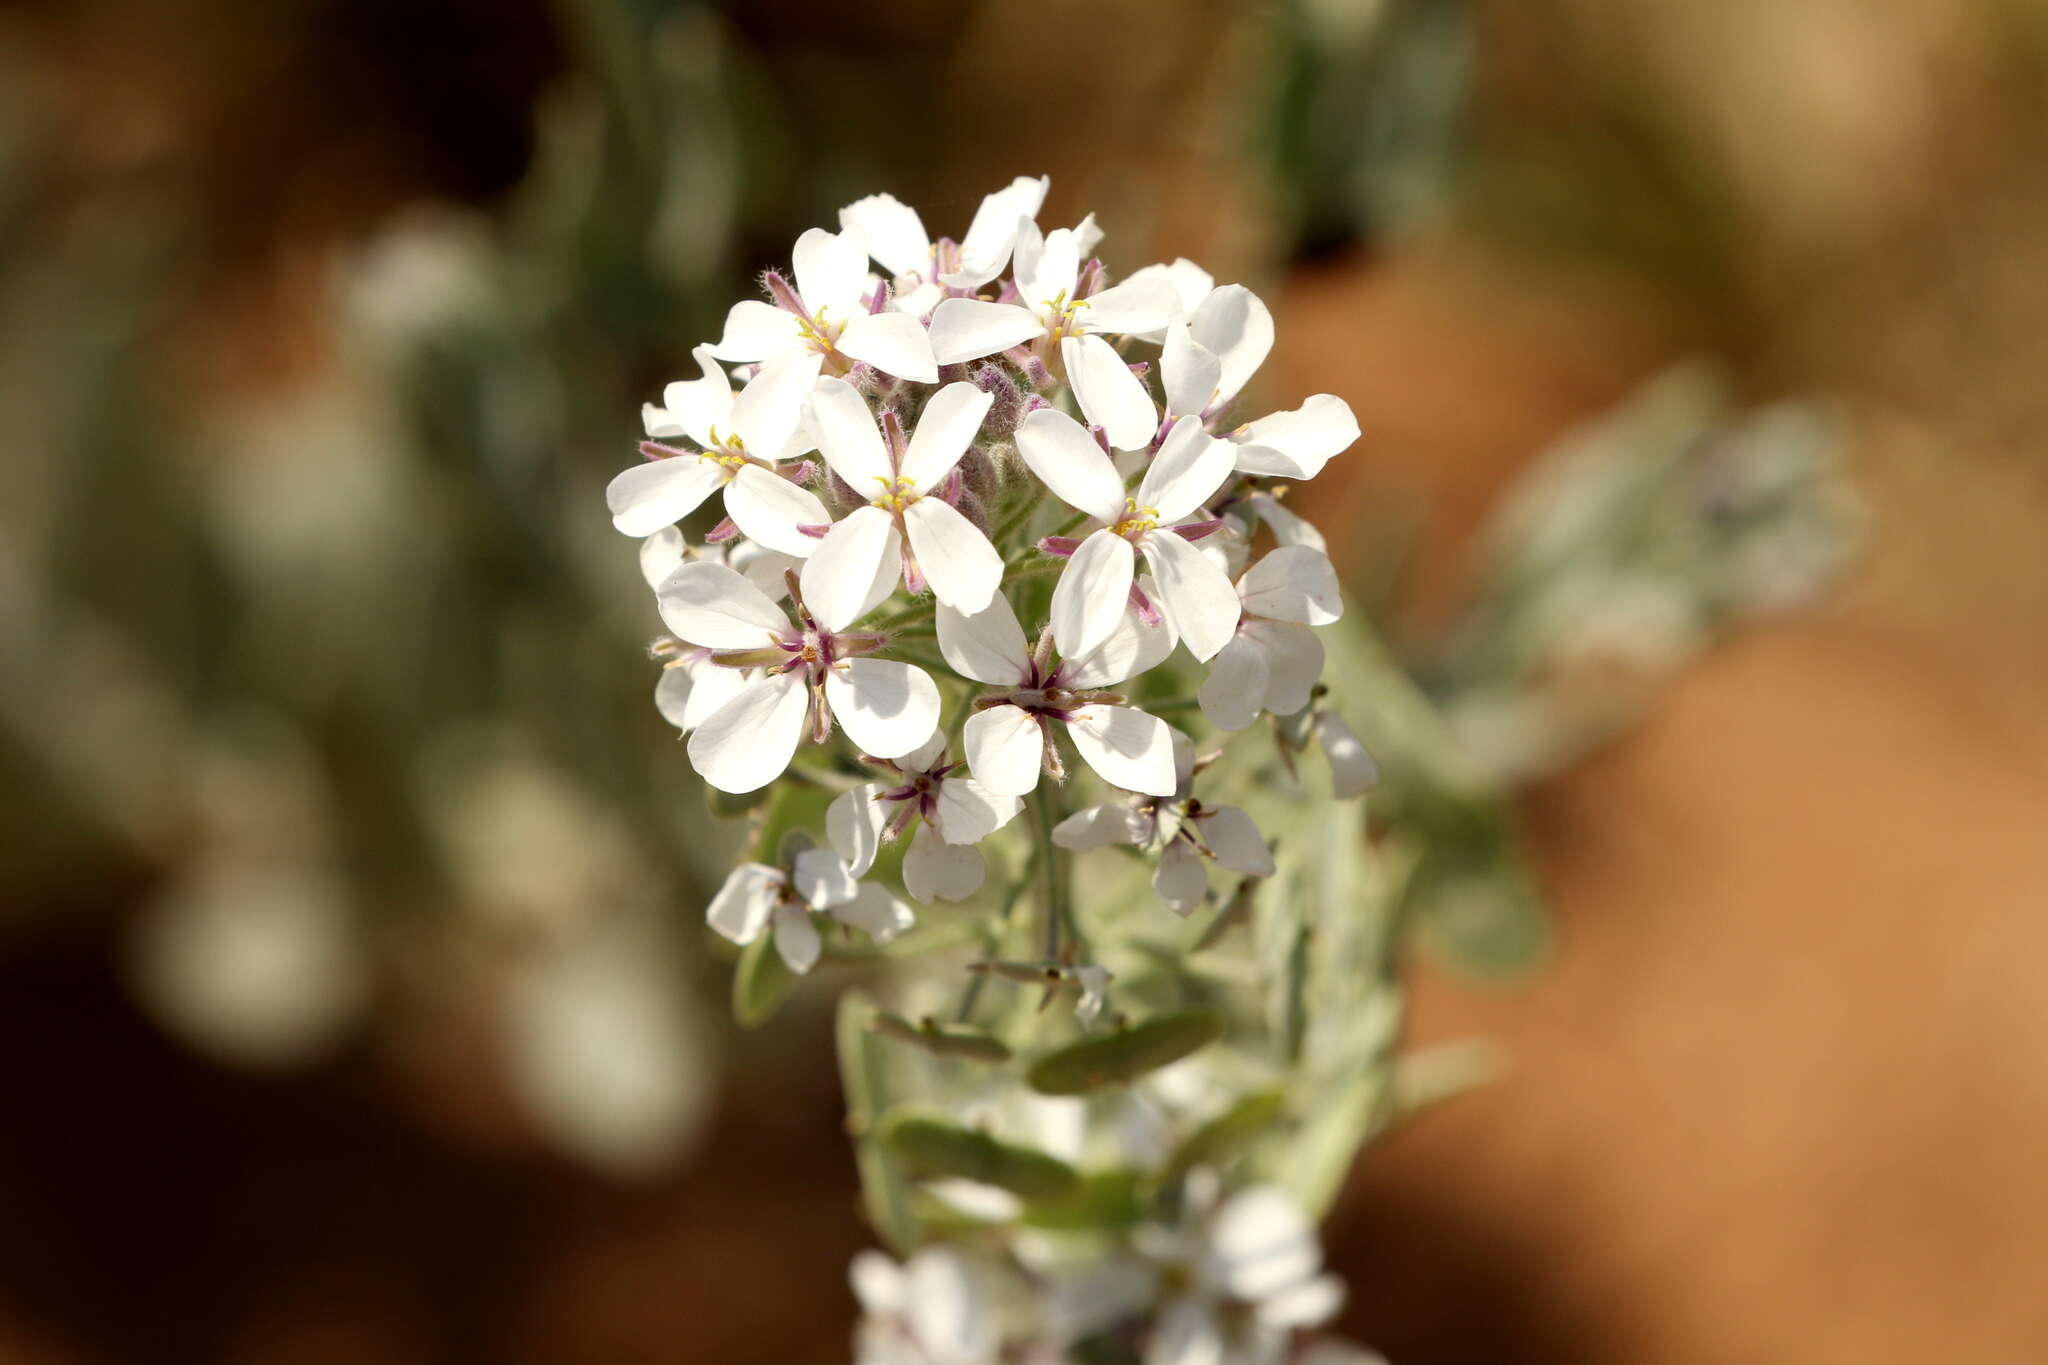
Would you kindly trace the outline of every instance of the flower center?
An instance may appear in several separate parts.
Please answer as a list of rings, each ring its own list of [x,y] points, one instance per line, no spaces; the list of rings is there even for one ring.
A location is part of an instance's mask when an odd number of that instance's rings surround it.
[[[835,352],[837,339],[846,324],[833,324],[828,317],[828,309],[820,306],[814,317],[798,314],[799,334],[804,342],[814,350],[824,354]]]
[[[1088,299],[1068,299],[1068,291],[1062,290],[1054,299],[1041,301],[1041,307],[1046,311],[1049,343],[1055,347],[1066,336],[1079,336],[1085,331],[1078,317],[1079,310],[1088,306]]]
[[[1134,499],[1126,498],[1124,512],[1109,528],[1113,534],[1126,538],[1132,538],[1157,528],[1159,511],[1156,507],[1140,507]]]
[[[921,495],[915,490],[914,480],[899,475],[894,477],[874,476],[876,482],[884,486],[881,495],[871,500],[871,504],[899,514],[907,507],[919,500]]]

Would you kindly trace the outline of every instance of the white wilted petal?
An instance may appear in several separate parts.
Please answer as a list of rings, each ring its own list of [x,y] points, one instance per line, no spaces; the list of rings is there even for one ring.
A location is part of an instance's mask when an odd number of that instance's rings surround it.
[[[799,577],[805,603],[826,628],[836,630],[861,618],[871,607],[870,592],[892,558],[900,573],[899,536],[894,518],[880,507],[864,505],[834,525],[806,561]],[[895,574],[882,580],[893,590]]]
[[[1185,916],[1201,905],[1207,894],[1207,871],[1199,853],[1184,840],[1177,839],[1168,843],[1162,852],[1153,880],[1154,890],[1174,913]]]
[[[743,863],[734,868],[706,908],[707,923],[713,930],[734,943],[744,945],[753,942],[767,922],[785,884],[784,875],[777,869],[760,863]]]
[[[664,623],[678,638],[706,648],[725,650],[750,649],[771,645],[791,629],[785,612],[743,576],[722,565],[702,561],[683,564],[657,588],[657,603]]]
[[[917,212],[890,194],[879,192],[841,208],[838,215],[842,230],[856,233],[864,242],[872,258],[893,275],[920,274],[930,267],[931,241]]]
[[[862,876],[871,868],[880,849],[889,817],[888,807],[878,799],[883,789],[880,783],[869,782],[836,796],[827,809],[826,826],[828,840],[854,877]]]
[[[689,453],[633,465],[610,480],[605,493],[615,528],[629,536],[648,537],[669,526],[696,509],[719,488],[724,473],[718,464]]]
[[[869,882],[860,885],[855,895],[831,910],[833,918],[865,933],[877,944],[887,943],[914,925],[916,916],[882,886]]]
[[[985,608],[1001,586],[1004,565],[1001,557],[984,533],[955,508],[936,497],[922,497],[904,510],[904,523],[914,555],[935,597],[970,613]]]
[[[1009,601],[999,593],[993,596],[985,610],[968,614],[940,601],[935,610],[937,638],[942,656],[953,670],[965,677],[994,686],[1016,686],[1030,671],[1030,648]]]
[[[822,526],[830,523],[830,516],[815,494],[754,464],[740,468],[726,490],[725,505],[728,514],[742,533],[763,546],[799,558],[808,558],[820,541],[801,529],[806,526]]]
[[[1112,461],[1086,430],[1070,416],[1048,407],[1029,412],[1016,430],[1017,451],[1033,474],[1065,503],[1101,521],[1114,522],[1127,502],[1123,482]]]
[[[864,658],[837,661],[825,674],[824,688],[835,718],[850,740],[869,754],[885,758],[896,758],[916,748],[928,738],[940,719],[940,699],[935,683],[922,669],[899,661]]]
[[[1225,868],[1248,876],[1265,877],[1273,875],[1276,867],[1268,845],[1253,819],[1240,808],[1233,806],[1212,807],[1197,821],[1199,833],[1218,863]]]
[[[792,261],[798,295],[815,318],[822,310],[831,313],[830,321],[845,321],[858,309],[869,279],[867,246],[857,232],[834,233],[821,228],[811,228],[800,235],[794,247]]]
[[[1198,691],[1197,699],[1204,714],[1212,724],[1225,731],[1243,730],[1256,722],[1266,696],[1269,670],[1260,644],[1240,633],[1213,658],[1209,674]]]
[[[775,943],[778,952],[790,970],[800,975],[808,972],[821,956],[822,942],[808,911],[797,905],[786,904],[777,907],[772,918]]]
[[[1135,568],[1134,550],[1129,541],[1104,528],[1087,537],[1066,563],[1052,596],[1049,613],[1056,642],[1063,655],[1083,655],[1097,648],[1109,638],[1127,612]]]
[[[1161,525],[1180,521],[1208,501],[1233,471],[1237,454],[1229,444],[1208,435],[1197,417],[1183,415],[1172,428],[1141,482],[1137,497],[1138,505],[1155,510]]]
[[[1113,448],[1129,451],[1147,447],[1158,430],[1158,412],[1143,383],[1107,342],[1095,334],[1063,339],[1061,353],[1068,378],[1081,409],[1091,423],[1102,427]]]
[[[1353,444],[1361,433],[1354,415],[1346,402],[1330,394],[1313,395],[1300,408],[1272,414],[1254,421],[1231,436],[1236,445],[1236,468],[1243,473],[1298,479],[1313,478],[1331,458]]]
[[[733,794],[755,791],[784,773],[803,734],[809,699],[802,677],[788,672],[757,679],[697,727],[689,739],[688,754],[693,766],[711,787]]]
[[[934,487],[959,461],[978,432],[993,402],[993,396],[966,382],[957,381],[937,390],[920,414],[898,472],[911,483],[911,491],[922,494]]]
[[[916,383],[936,383],[939,370],[929,334],[917,318],[906,312],[857,313],[846,325],[833,344],[845,356],[869,364],[881,372]]]
[[[1114,786],[1148,795],[1171,796],[1176,788],[1171,728],[1159,719],[1134,708],[1096,704],[1075,709],[1066,727],[1078,753],[1099,776]]]
[[[933,356],[938,365],[957,364],[987,356],[1031,340],[1042,334],[1045,327],[1027,307],[956,297],[942,300],[931,314],[929,336]]]
[[[921,824],[913,835],[902,865],[905,889],[917,900],[927,902],[937,899],[956,901],[967,899],[980,889],[986,873],[981,853],[974,845],[949,843],[928,824]]]
[[[861,497],[870,499],[888,488],[895,472],[873,412],[859,392],[842,379],[827,376],[817,381],[809,399],[820,452],[831,469]]]
[[[793,863],[791,882],[800,897],[813,909],[827,910],[852,900],[858,889],[855,876],[833,849],[811,848],[798,854]]]
[[[1037,786],[1043,761],[1043,733],[1038,718],[1018,707],[1003,705],[977,712],[968,718],[963,729],[963,747],[970,770],[983,788],[996,796],[1028,796]]]
[[[1144,554],[1156,580],[1160,607],[1176,635],[1198,661],[1209,661],[1233,639],[1240,617],[1240,603],[1236,591],[1224,571],[1183,538],[1170,531],[1155,531],[1145,537]]]
[[[1218,357],[1222,367],[1215,401],[1222,404],[1237,395],[1270,353],[1275,336],[1271,314],[1261,300],[1242,285],[1227,285],[1212,291],[1188,320],[1193,340]]]
[[[1334,568],[1325,553],[1306,545],[1279,546],[1249,568],[1239,579],[1239,593],[1248,615],[1315,626],[1331,624],[1341,618],[1343,608],[1341,591]]]

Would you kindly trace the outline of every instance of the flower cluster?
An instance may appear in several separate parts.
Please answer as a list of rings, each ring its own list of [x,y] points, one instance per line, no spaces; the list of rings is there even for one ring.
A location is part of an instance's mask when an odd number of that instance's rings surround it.
[[[642,541],[641,564],[665,626],[657,703],[723,808],[760,807],[756,860],[740,863],[707,909],[711,929],[802,974],[863,937],[900,958],[946,936],[921,928],[907,903],[967,902],[949,942],[980,941],[948,1024],[865,1010],[862,1029],[938,1055],[1000,1064],[1052,1001],[1102,1056],[1040,1056],[1029,1086],[1049,1096],[1132,1078],[1216,1040],[1224,1026],[1200,1011],[1133,1022],[1112,1004],[1157,1003],[1152,976],[1115,958],[1112,942],[1149,907],[1076,910],[1066,871],[1071,856],[1115,847],[1144,861],[1159,899],[1184,918],[1229,887],[1205,940],[1241,919],[1249,888],[1283,873],[1250,807],[1312,747],[1325,752],[1333,797],[1357,796],[1376,780],[1373,762],[1327,697],[1321,629],[1340,621],[1344,603],[1322,537],[1283,500],[1360,435],[1348,406],[1329,394],[1262,416],[1241,400],[1275,340],[1270,313],[1254,293],[1181,260],[1110,278],[1093,218],[1045,231],[1038,221],[1049,182],[1022,178],[986,197],[961,238],[933,237],[915,212],[886,194],[863,199],[796,241],[790,271],[763,274],[764,299],[735,304],[716,343],[694,350],[701,377],[672,383],[644,413],[644,458],[607,489],[615,526]],[[1253,1184],[1222,1200],[1154,1162],[1172,1228],[1125,1250],[1148,1265],[1121,1319],[1153,1321],[1151,1361],[1276,1360],[1335,1304],[1304,1215]],[[965,1301],[972,1278],[949,1250],[930,1245],[903,1269],[872,1259],[860,1274],[874,1360],[1008,1360]],[[1071,1187],[1075,1174],[1058,1160],[906,1110],[887,1125],[907,1170],[1008,1209]],[[1043,990],[1005,1039],[975,1026],[982,986],[997,977]],[[1280,1225],[1302,1250],[1286,1268],[1239,1272],[1220,1248]],[[1015,954],[1013,907],[1035,887],[1043,950]],[[1270,716],[1259,758],[1223,786],[1218,763]],[[1021,1078],[1003,1074],[988,1092],[1016,1096]]]

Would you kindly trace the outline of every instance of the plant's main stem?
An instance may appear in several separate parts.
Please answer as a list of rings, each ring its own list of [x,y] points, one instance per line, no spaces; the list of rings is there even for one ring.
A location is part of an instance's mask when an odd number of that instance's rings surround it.
[[[1071,920],[1071,888],[1065,852],[1052,841],[1052,831],[1057,821],[1047,783],[1041,782],[1032,799],[1034,834],[1037,846],[1037,859],[1043,883],[1042,909],[1044,917],[1044,959],[1048,964],[1060,962],[1063,930]]]

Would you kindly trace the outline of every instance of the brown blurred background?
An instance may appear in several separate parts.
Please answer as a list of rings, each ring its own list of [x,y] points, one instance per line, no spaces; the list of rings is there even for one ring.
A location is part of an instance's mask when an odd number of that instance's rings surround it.
[[[1749,398],[1821,394],[1841,406],[1868,550],[1826,604],[1732,633],[1658,694],[1635,728],[1521,798],[1556,923],[1549,959],[1511,981],[1482,982],[1418,956],[1414,1036],[1499,1040],[1503,1079],[1415,1118],[1366,1156],[1329,1232],[1353,1295],[1341,1325],[1397,1362],[2032,1362],[2048,1357],[2048,991],[2048,721],[2048,464],[2048,12],[2028,0],[1616,0],[1200,2],[595,4],[18,0],[0,11],[5,117],[0,389],[8,441],[5,936],[0,957],[0,1358],[27,1362],[826,1361],[845,1358],[844,1260],[862,1243],[820,1002],[749,1035],[722,1026],[722,967],[664,919],[722,857],[656,763],[667,734],[646,703],[629,549],[604,527],[595,493],[632,438],[635,409],[761,267],[849,198],[886,186],[956,232],[981,193],[1017,173],[1051,172],[1050,222],[1099,212],[1116,269],[1185,253],[1267,295],[1282,331],[1273,393],[1341,393],[1368,434],[1316,489],[1315,509],[1395,638],[1420,654],[1457,618],[1488,512],[1539,450],[1683,354],[1719,355]],[[628,1075],[660,1122],[594,1137],[558,1104],[545,1021],[594,920],[650,925],[687,994],[651,1055],[695,1092]],[[285,877],[313,933],[264,950],[312,964],[293,1000],[210,1015],[225,990],[152,929],[253,873]],[[482,341],[550,358],[551,408],[521,407],[518,363],[399,348],[409,308],[496,319]],[[554,844],[493,883],[493,859],[537,830]],[[389,263],[391,225],[426,222],[430,248]]]

